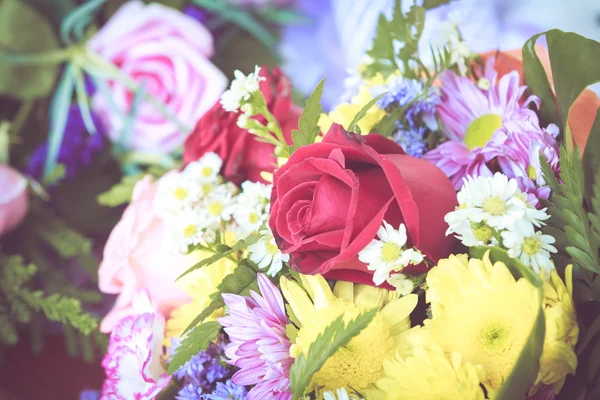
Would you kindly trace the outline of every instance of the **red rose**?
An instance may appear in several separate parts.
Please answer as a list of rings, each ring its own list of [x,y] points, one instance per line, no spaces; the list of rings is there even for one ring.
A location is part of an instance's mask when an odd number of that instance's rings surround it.
[[[237,126],[237,120],[240,114],[225,111],[219,101],[199,120],[194,130],[187,139],[184,146],[184,160],[186,164],[199,159],[206,153],[211,152],[217,153],[223,160],[222,174],[229,180],[237,184],[246,180],[257,181],[263,181],[260,175],[261,171],[273,172],[276,166],[276,159],[274,155],[274,145],[267,143],[261,142],[246,130]],[[284,134],[290,145],[291,130],[296,129],[301,111],[292,104],[290,80],[278,69],[274,69],[271,73],[263,66],[259,74],[266,79],[260,82],[260,87],[270,111],[280,123]]]
[[[281,250],[291,255],[290,265],[299,272],[307,274],[327,274],[328,278],[372,284],[372,273],[358,259],[358,254],[375,236],[384,219],[397,229],[402,222],[406,225],[409,247],[413,245],[433,261],[448,256],[455,242],[455,238],[444,235],[447,227],[443,217],[457,206],[456,194],[451,182],[439,168],[423,160],[405,155],[401,147],[385,137],[375,134],[363,136],[346,132],[341,125],[334,124],[321,142],[299,148],[282,167],[275,172],[274,177],[269,225]],[[406,271],[423,272],[427,266],[421,265],[408,267]]]

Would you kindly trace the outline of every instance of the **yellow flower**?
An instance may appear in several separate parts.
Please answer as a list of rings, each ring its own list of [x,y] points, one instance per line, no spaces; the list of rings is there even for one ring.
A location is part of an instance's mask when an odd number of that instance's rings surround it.
[[[542,384],[554,386],[555,394],[560,391],[568,374],[574,374],[577,368],[577,356],[574,350],[578,339],[579,329],[572,297],[572,264],[565,269],[566,286],[559,276],[556,270],[552,270],[549,280],[544,279],[544,310],[546,325],[546,331],[543,350],[540,360],[540,370],[535,384],[529,394],[534,394]]]
[[[377,381],[377,387],[384,392],[386,400],[484,400],[485,396],[480,384],[485,379],[485,373],[483,367],[463,361],[459,353],[452,353],[448,358],[439,345],[433,343],[427,347],[418,346],[413,348],[410,355],[404,357],[399,354],[393,359],[384,361],[384,377]]]
[[[431,303],[432,319],[426,324],[434,340],[448,353],[459,353],[466,362],[482,365],[487,376],[483,382],[493,398],[494,392],[498,390],[512,371],[517,360],[531,332],[539,307],[539,291],[525,279],[515,279],[504,263],[498,262],[492,265],[488,251],[482,260],[468,259],[466,255],[455,256],[442,260],[428,273],[426,300]]]
[[[187,303],[172,311],[172,312],[166,323],[166,333],[164,343],[167,347],[171,345],[171,337],[179,338],[185,329],[210,303],[210,297],[217,289],[217,287],[228,274],[232,273],[236,265],[234,262],[228,259],[222,259],[216,263],[197,270],[187,275],[177,282],[179,288],[191,297],[191,302]],[[223,309],[218,309],[205,320],[214,320],[223,315]],[[195,254],[199,261],[211,255],[209,253],[198,251]]]
[[[302,286],[283,277],[280,282],[283,294],[290,306],[293,314],[300,324],[295,341],[290,348],[290,355],[295,358],[300,354],[307,354],[310,346],[329,324],[341,315],[348,322],[367,310],[378,307],[380,310],[368,326],[345,346],[337,351],[313,377],[309,390],[315,389],[318,394],[343,388],[349,391],[376,390],[374,383],[383,375],[383,362],[393,357],[400,342],[401,334],[410,327],[409,317],[417,302],[417,295],[411,295],[399,298],[387,294],[385,290],[363,285],[356,285],[345,282],[338,282],[333,292],[322,275],[301,276]],[[384,398],[382,393],[372,398]]]
[[[334,122],[340,124],[347,130],[354,117],[374,98],[371,94],[371,87],[379,85],[383,85],[385,81],[380,74],[379,74],[364,83],[359,89],[358,93],[352,98],[350,103],[340,104],[328,114],[323,114],[318,122],[322,132],[326,133]],[[363,134],[368,134],[381,120],[387,113],[374,105],[366,112],[364,117],[357,124]],[[317,138],[318,141],[322,138]]]

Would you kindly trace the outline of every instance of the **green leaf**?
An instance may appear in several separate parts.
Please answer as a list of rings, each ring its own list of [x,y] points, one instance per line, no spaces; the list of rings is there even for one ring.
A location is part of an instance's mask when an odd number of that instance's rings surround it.
[[[235,253],[241,251],[245,249],[249,246],[257,242],[261,237],[261,235],[257,233],[253,233],[246,238],[238,241],[238,242],[228,249],[222,248],[223,251],[217,253],[212,256],[202,260],[191,267],[179,276],[176,280],[178,280],[190,273],[196,270],[213,264],[218,261]]]
[[[423,7],[426,9],[432,9],[440,6],[445,4],[449,4],[452,0],[424,0],[423,3]]]
[[[48,208],[35,207],[31,212],[31,218],[27,220],[27,224],[31,224],[32,231],[43,241],[52,247],[62,258],[67,259],[82,254],[86,254],[90,252],[91,248],[91,241],[72,229],[61,219]]]
[[[406,17],[410,25],[414,27],[415,33],[415,38],[420,38],[422,34],[424,28],[425,20],[425,12],[426,12],[425,8],[418,6],[411,6],[410,10],[407,14]]]
[[[485,253],[489,251],[489,258],[492,263],[499,262],[503,262],[508,268],[516,279],[524,278],[528,281],[537,289],[538,295],[538,312],[528,339],[515,364],[515,366],[503,385],[499,390],[495,399],[500,400],[511,400],[523,398],[525,393],[529,390],[536,380],[539,369],[540,358],[543,348],[545,333],[545,320],[543,308],[543,283],[539,276],[534,273],[532,269],[527,267],[518,260],[510,257],[507,251],[498,247],[472,247],[470,251],[471,256],[482,259]]]
[[[309,385],[314,374],[320,370],[328,359],[337,352],[339,348],[348,344],[352,338],[359,334],[363,329],[367,327],[377,313],[378,309],[374,309],[361,314],[347,324],[345,324],[342,315],[333,321],[316,339],[311,345],[306,356],[303,352],[296,359],[292,365],[290,371],[290,378],[292,395],[294,400],[303,398],[304,392]]]
[[[187,333],[187,337],[182,340],[180,345],[176,350],[171,359],[168,365],[168,372],[170,375],[177,371],[182,366],[194,356],[200,352],[206,350],[212,341],[216,339],[221,329],[221,325],[215,321],[210,321],[197,326]]]
[[[542,101],[539,113],[542,120],[546,123],[554,123],[562,127],[561,120],[556,107],[554,93],[551,86],[543,66],[535,50],[535,44],[537,40],[542,34],[538,34],[529,39],[524,45],[522,50],[524,78],[527,85]]]
[[[255,270],[251,268],[248,264],[242,261],[238,265],[231,274],[227,275],[217,287],[217,291],[210,296],[211,302],[189,325],[184,331],[184,334],[198,324],[203,321],[215,311],[223,307],[225,304],[222,298],[223,293],[246,295],[252,290],[258,291],[257,282],[257,274]]]
[[[64,178],[66,174],[66,168],[64,164],[59,164],[54,165],[56,166],[51,170],[49,174],[43,178],[42,183],[46,186],[50,186],[54,185]]]
[[[391,30],[390,24],[383,14],[380,14],[376,32],[371,49],[367,51],[367,55],[371,57],[374,61],[368,67],[366,72],[368,76],[373,76],[379,72],[385,78],[397,70],[398,66],[395,59],[394,44],[394,37]]]
[[[19,0],[0,0],[0,52],[8,54],[34,54],[59,48],[59,43],[52,27],[45,18],[30,6]],[[6,95],[22,99],[30,99],[48,96],[53,88],[59,72],[58,66],[51,64],[23,65],[8,63],[0,57],[0,94]]]
[[[366,104],[360,110],[354,117],[348,126],[348,132],[356,132],[357,126],[360,121],[369,111],[386,93],[382,93]]]
[[[143,178],[146,174],[143,173],[129,176],[123,176],[120,182],[111,187],[108,191],[102,193],[97,196],[97,200],[99,204],[104,206],[113,207],[128,203],[131,201],[133,190],[137,182]]]
[[[305,25],[309,24],[314,21],[309,17],[299,13],[297,10],[280,8],[270,6],[266,6],[259,10],[259,15],[263,18],[271,22],[276,24],[285,26],[296,25]]]
[[[318,124],[319,119],[322,111],[322,107],[320,102],[322,95],[325,82],[325,78],[323,78],[307,100],[301,116],[298,122],[298,130],[293,130],[292,135],[294,146],[290,146],[290,154],[298,148],[305,145],[312,144],[320,131]]]

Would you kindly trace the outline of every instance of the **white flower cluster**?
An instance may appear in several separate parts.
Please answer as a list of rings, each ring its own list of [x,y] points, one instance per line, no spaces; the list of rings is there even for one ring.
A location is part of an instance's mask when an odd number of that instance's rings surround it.
[[[269,201],[271,186],[247,181],[242,184],[242,193],[234,184],[224,182],[218,174],[223,162],[216,153],[208,153],[199,160],[191,163],[181,172],[171,172],[160,179],[154,204],[155,210],[167,226],[165,242],[173,251],[185,254],[189,252],[193,246],[209,246],[228,232],[234,232],[237,240],[243,239],[252,233],[258,231],[268,217]]]
[[[556,248],[551,244],[556,241],[552,236],[542,234],[539,229],[549,217],[545,209],[536,209],[527,199],[527,195],[519,190],[516,179],[510,179],[501,173],[497,173],[492,177],[467,178],[457,197],[459,204],[455,211],[449,213],[444,217],[449,226],[446,234],[454,234],[466,247],[481,246],[500,246],[507,249],[509,256],[520,259],[525,265],[529,266],[539,273],[542,267],[549,273],[554,267],[549,253],[556,253]]]
[[[376,285],[380,285],[386,281],[390,284],[398,287],[402,292],[407,294],[411,292],[414,286],[406,293],[407,289],[407,279],[402,278],[407,276],[397,273],[410,264],[418,264],[424,261],[424,255],[418,250],[414,248],[405,248],[407,240],[406,227],[402,223],[397,230],[384,220],[382,225],[377,232],[378,239],[373,239],[359,254],[359,260],[367,265],[367,268],[371,271],[375,271],[373,277],[373,281]],[[397,272],[391,275],[389,274],[393,272]]]
[[[255,71],[246,76],[241,71],[237,70],[234,73],[235,78],[232,82],[230,88],[221,95],[221,104],[226,111],[232,112],[236,112],[247,103],[253,93],[259,90],[259,82],[266,79],[259,76],[260,71],[260,67],[255,66]]]

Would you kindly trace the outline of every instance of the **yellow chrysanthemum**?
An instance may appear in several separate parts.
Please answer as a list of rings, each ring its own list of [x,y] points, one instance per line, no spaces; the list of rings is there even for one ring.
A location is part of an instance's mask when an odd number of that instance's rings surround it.
[[[326,327],[342,314],[346,322],[356,318],[359,314],[375,307],[380,307],[380,310],[368,326],[345,346],[337,351],[313,377],[309,390],[315,388],[318,393],[344,388],[360,392],[366,389],[375,389],[374,384],[383,374],[383,362],[393,357],[403,332],[410,328],[409,316],[417,302],[417,295],[411,295],[400,298],[388,295],[385,290],[363,285],[340,282],[336,285],[335,294],[322,276],[302,276],[302,286],[283,277],[280,282],[283,294],[300,325],[296,338],[290,349],[291,356],[295,358],[301,353],[307,354],[310,346]]]
[[[548,281],[544,279],[544,310],[546,325],[546,331],[543,350],[540,360],[540,370],[535,384],[529,394],[535,393],[542,384],[553,385],[556,393],[560,391],[568,374],[574,374],[577,368],[577,356],[574,350],[577,343],[579,331],[572,296],[572,264],[565,269],[565,276],[566,286],[559,276],[556,270],[552,270]]]
[[[165,346],[170,346],[172,337],[179,338],[187,326],[201,313],[204,308],[210,304],[210,297],[217,289],[217,287],[228,274],[232,273],[236,265],[233,261],[225,258],[216,263],[197,270],[187,275],[177,282],[179,288],[191,297],[192,301],[173,310],[166,324]],[[218,309],[206,319],[213,320],[223,315],[223,309]],[[210,254],[198,251],[196,255],[199,261],[206,257],[210,256]]]
[[[371,91],[371,87],[385,84],[385,81],[380,74],[366,81],[359,89],[358,93],[352,98],[350,103],[344,103],[339,105],[328,114],[323,114],[318,122],[322,132],[326,133],[333,123],[341,124],[346,130],[354,118],[373,98]],[[368,134],[374,126],[378,124],[387,113],[374,105],[368,111],[363,118],[357,124],[363,134]]]
[[[525,279],[515,279],[505,264],[498,262],[492,265],[487,252],[483,260],[468,259],[466,255],[455,256],[442,260],[429,273],[427,278],[428,290],[426,294],[427,301],[431,303],[432,318],[427,325],[434,340],[448,353],[460,353],[464,361],[483,366],[486,374],[484,384],[491,394],[500,388],[511,372],[531,332],[539,307],[539,293],[535,287]]]
[[[463,361],[459,353],[453,353],[447,357],[439,345],[433,343],[427,347],[416,346],[411,349],[410,355],[404,357],[399,354],[393,359],[384,361],[384,377],[378,380],[376,385],[385,395],[385,400],[484,400],[485,396],[480,384],[485,378],[485,373],[483,367]]]

